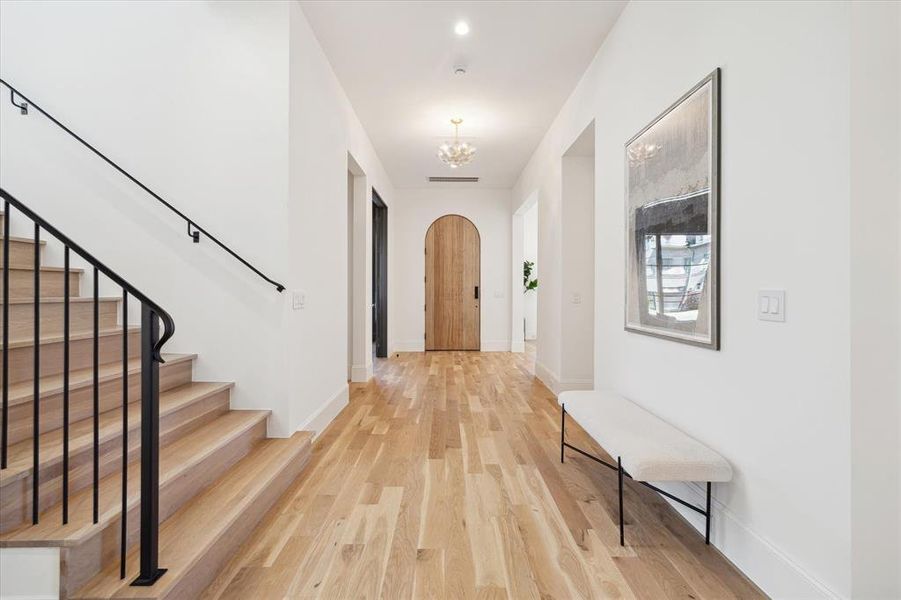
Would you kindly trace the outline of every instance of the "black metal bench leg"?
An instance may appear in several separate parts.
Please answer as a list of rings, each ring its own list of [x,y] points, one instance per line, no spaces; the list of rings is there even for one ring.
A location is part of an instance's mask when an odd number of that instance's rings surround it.
[[[623,470],[621,461],[621,457],[617,457],[618,473],[618,485],[619,507],[620,546],[624,546],[624,523],[623,500]]]
[[[708,546],[710,543],[710,533],[711,511],[711,490],[712,486],[711,482],[707,482],[706,507],[706,521],[705,542]]]
[[[560,462],[564,464],[564,454],[565,446],[564,448],[565,436],[565,415],[566,417],[565,405],[561,405],[561,431],[560,454]]]

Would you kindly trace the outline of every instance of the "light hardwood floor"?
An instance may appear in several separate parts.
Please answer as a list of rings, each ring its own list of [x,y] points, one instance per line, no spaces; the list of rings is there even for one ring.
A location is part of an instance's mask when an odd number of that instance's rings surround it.
[[[626,491],[626,548],[618,546],[615,474],[571,452],[565,464],[559,463],[559,412],[553,395],[533,377],[532,354],[436,352],[399,355],[376,362],[376,375],[368,384],[352,385],[350,404],[315,443],[314,455],[307,469],[206,592],[205,598],[506,598],[517,599],[537,598],[757,598],[765,597],[659,497],[641,486],[629,485]],[[601,452],[571,420],[566,435],[582,446]]]

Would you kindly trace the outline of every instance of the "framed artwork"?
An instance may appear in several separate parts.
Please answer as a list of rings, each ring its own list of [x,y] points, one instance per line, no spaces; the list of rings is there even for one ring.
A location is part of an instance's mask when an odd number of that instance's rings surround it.
[[[718,216],[719,194],[719,69],[716,69],[625,144],[626,178],[626,266],[625,330],[719,350]]]

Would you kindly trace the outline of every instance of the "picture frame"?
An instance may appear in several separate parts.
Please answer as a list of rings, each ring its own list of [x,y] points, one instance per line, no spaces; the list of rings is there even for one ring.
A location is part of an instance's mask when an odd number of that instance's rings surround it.
[[[625,172],[625,330],[716,350],[720,348],[719,222],[720,182],[720,71],[717,67],[624,144]]]

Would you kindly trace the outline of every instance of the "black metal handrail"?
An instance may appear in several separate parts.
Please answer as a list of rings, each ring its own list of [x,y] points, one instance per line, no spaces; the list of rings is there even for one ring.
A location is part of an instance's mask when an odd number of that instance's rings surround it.
[[[128,309],[129,295],[141,303],[141,407],[140,574],[132,585],[151,585],[166,571],[158,567],[159,497],[159,364],[164,362],[160,350],[175,332],[174,320],[165,310],[130,283],[5,190],[0,188],[4,211],[3,236],[2,375],[2,458],[0,468],[8,468],[9,424],[9,388],[10,236],[11,206],[32,222],[34,234],[33,268],[34,272],[33,302],[32,477],[31,509],[33,525],[40,520],[40,486],[41,472],[40,453],[41,301],[41,272],[40,249],[42,229],[64,245],[63,379],[62,500],[62,524],[69,523],[69,464],[70,396],[69,392],[70,362],[70,253],[74,252],[93,267],[93,449],[93,523],[99,523],[99,426],[100,416],[99,393],[99,274],[105,275],[122,289],[122,455],[120,535],[120,577],[125,578],[126,566],[128,497],[127,491],[128,446],[128,354],[129,342]],[[159,330],[159,321],[165,326],[161,337]]]
[[[210,233],[181,211],[159,195],[84,139],[54,117],[21,92],[6,81],[0,77],[0,83],[10,89],[10,101],[23,115],[27,115],[29,106],[34,108],[48,119],[91,151],[186,222],[188,235],[195,243],[199,243],[201,233],[245,266],[267,282],[275,287],[278,292],[284,291],[284,285],[268,276]],[[23,104],[17,104],[15,100],[16,95],[22,100]]]
[[[160,355],[160,348],[174,335],[175,329],[174,319],[165,310],[130,283],[44,219],[10,194],[0,187],[0,198],[8,202],[44,230],[52,235],[118,285],[128,291],[132,296],[143,304],[149,306],[160,318],[164,323],[166,330],[153,351],[153,358],[160,362],[164,362]]]

